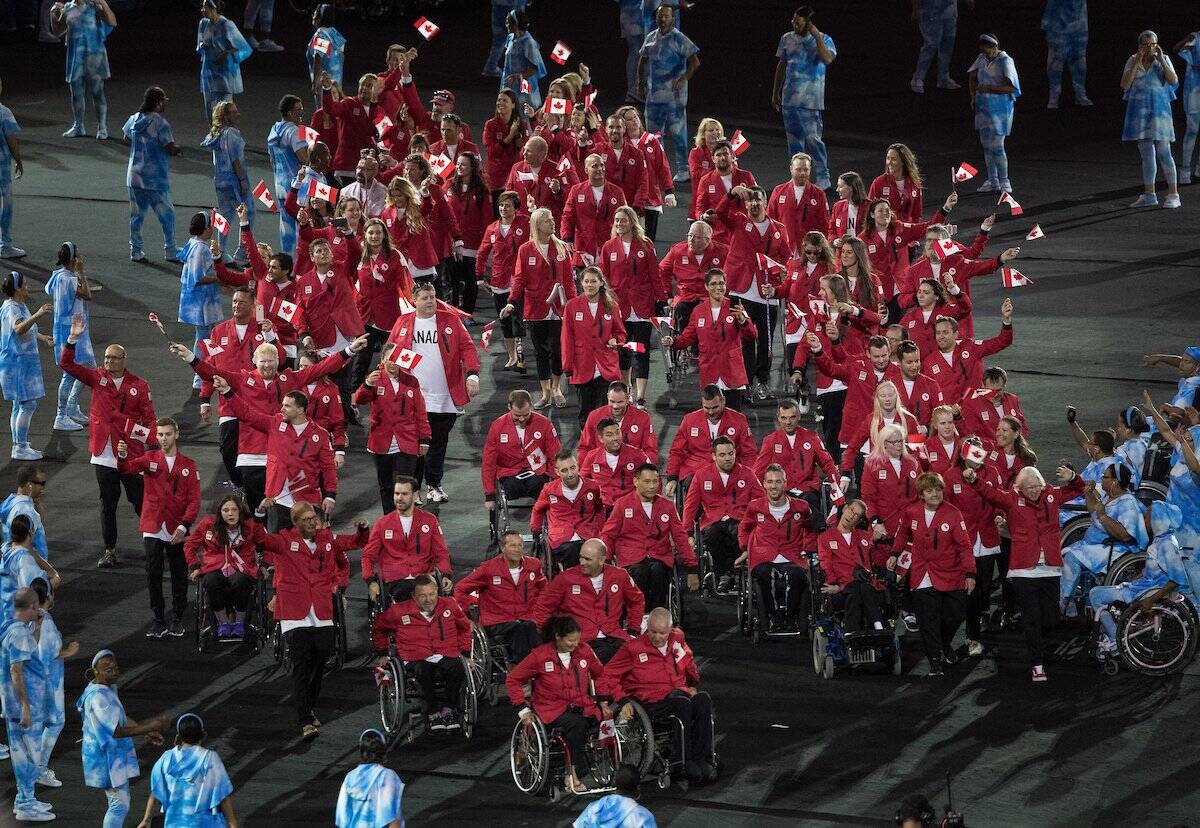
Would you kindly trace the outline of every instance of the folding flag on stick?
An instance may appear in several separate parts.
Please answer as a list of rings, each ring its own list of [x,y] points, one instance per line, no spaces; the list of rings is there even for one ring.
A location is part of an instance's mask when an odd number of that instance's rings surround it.
[[[551,59],[564,66],[572,52],[569,46],[560,40],[556,42],[551,54]]]
[[[964,162],[952,171],[952,178],[954,183],[961,183],[969,180],[977,175],[978,170],[968,163]]]
[[[276,204],[264,180],[260,180],[253,191],[254,197],[269,210],[273,212],[277,212]]]
[[[739,129],[735,131],[733,135],[730,139],[730,143],[733,153],[737,156],[739,156],[749,149],[750,143],[747,138],[743,135]]]
[[[1005,287],[1014,288],[1032,284],[1032,281],[1014,268],[1008,267],[1002,267],[1002,280]]]
[[[440,32],[440,27],[423,16],[414,21],[413,25],[425,40],[429,41]]]
[[[310,44],[314,51],[320,52],[327,56],[330,56],[332,51],[332,44],[329,39],[314,35],[314,36]]]
[[[488,350],[496,322],[494,321],[484,326],[481,335],[481,344],[484,351]]]
[[[1023,209],[1020,204],[1016,201],[1010,193],[1006,192],[1002,192],[999,199],[997,206],[1008,204],[1010,208],[1010,212],[1012,216],[1017,216],[1023,214]]]
[[[1026,236],[1026,240],[1033,240],[1042,238],[1046,235],[1041,229],[1039,224],[1035,224]]]
[[[148,314],[148,320],[157,326],[162,334],[166,336],[165,328],[163,324],[155,313],[152,312]]]
[[[213,208],[211,212],[211,226],[223,235],[227,234],[229,229],[229,224],[225,217],[219,213],[217,209]]]

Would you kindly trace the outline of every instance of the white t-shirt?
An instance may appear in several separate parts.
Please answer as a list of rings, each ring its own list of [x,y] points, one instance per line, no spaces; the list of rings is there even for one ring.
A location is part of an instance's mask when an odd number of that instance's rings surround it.
[[[653,508],[653,500],[648,502],[643,502],[641,503],[643,510],[648,518],[652,518]]]
[[[567,652],[559,652],[558,657],[564,668],[569,668],[571,659],[571,653]]]
[[[114,453],[112,438],[105,443],[103,452],[98,455],[92,455],[91,460],[91,464],[109,467],[114,469],[118,467],[118,459]],[[110,377],[110,378],[119,393],[123,381],[123,377]]]
[[[422,357],[413,370],[423,395],[428,413],[460,414],[461,410],[453,403],[446,378],[440,343],[441,332],[437,326],[437,315],[424,319],[415,316],[413,323],[413,336],[411,349]]]

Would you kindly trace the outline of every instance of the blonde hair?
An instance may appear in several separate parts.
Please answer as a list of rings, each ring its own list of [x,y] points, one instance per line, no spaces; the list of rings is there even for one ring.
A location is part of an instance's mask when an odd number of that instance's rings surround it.
[[[579,100],[584,84],[581,76],[574,72],[567,72],[557,80],[567,87],[569,94],[568,99],[573,102]]]
[[[420,233],[424,227],[420,209],[421,205],[421,199],[414,185],[402,176],[397,176],[388,183],[386,202],[388,206],[399,208],[396,198],[397,193],[403,195],[405,202],[403,208],[407,225],[410,233]]]
[[[550,209],[542,207],[534,210],[530,215],[530,239],[536,243],[543,243],[539,236],[538,226],[541,220],[548,217],[554,223],[553,213]],[[566,255],[567,251],[565,246],[552,229],[547,240],[543,241],[547,244],[553,246],[559,257]]]
[[[704,137],[705,130],[709,125],[715,124],[718,128],[723,136],[724,134],[724,128],[720,121],[714,118],[706,117],[701,120],[698,126],[694,139],[694,146],[697,148],[707,148]]]
[[[907,436],[906,417],[913,416],[904,406],[895,383],[890,380],[882,380],[876,387],[873,397],[873,408],[870,426],[870,434],[873,446],[876,442],[879,434],[889,428],[899,428],[903,436]],[[893,391],[896,399],[895,415],[899,423],[894,425],[879,427],[879,422],[883,416],[883,411],[880,401],[880,391],[889,388]]]
[[[886,440],[893,436],[898,436],[904,441],[907,435],[903,427],[896,425],[886,425],[871,437],[872,449],[867,459],[876,458],[880,461],[890,460],[890,456],[886,452],[884,447]],[[902,442],[901,457],[905,456],[908,452],[907,443]]]
[[[209,135],[214,138],[218,136],[223,128],[227,126],[225,122],[226,112],[230,106],[234,106],[234,101],[228,100],[226,101],[221,101],[214,105],[211,118],[211,126]]]
[[[623,205],[616,210],[614,215],[625,215],[629,221],[633,238],[636,242],[643,242],[648,240],[644,230],[639,222],[636,211],[634,208],[627,205]],[[619,235],[616,230],[614,221],[613,229],[610,235],[611,238],[617,238]]]

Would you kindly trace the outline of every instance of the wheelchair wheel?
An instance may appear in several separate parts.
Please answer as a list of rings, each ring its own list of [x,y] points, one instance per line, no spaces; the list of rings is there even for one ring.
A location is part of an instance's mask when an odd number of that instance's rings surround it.
[[[472,639],[471,660],[478,665],[479,677],[477,684],[477,694],[486,696],[495,705],[495,686],[491,680],[494,665],[492,660],[491,645],[483,626],[472,621]]]
[[[677,625],[682,627],[684,622],[683,616],[684,610],[682,593],[683,589],[678,564],[672,570],[668,584],[668,608]]]
[[[763,627],[770,620],[764,616],[764,606],[758,584],[751,578],[747,578],[748,625],[750,629],[751,644],[758,644],[764,638]]]
[[[199,653],[204,653],[208,651],[208,643],[205,626],[207,611],[205,591],[199,579],[196,580],[196,595],[194,600],[195,612],[194,637],[196,648]]]
[[[622,762],[620,741],[614,740],[606,743],[598,734],[594,734],[585,744],[584,748],[591,768],[591,775],[598,787],[605,788],[611,787],[615,772]]]
[[[1134,581],[1141,577],[1148,557],[1145,552],[1129,552],[1116,559],[1109,568],[1104,580],[1104,584],[1111,586]]]
[[[744,567],[739,570],[738,577],[738,593],[737,616],[739,630],[743,636],[749,635],[752,624],[749,585],[749,579],[746,568]]]
[[[384,668],[386,679],[378,688],[381,722],[385,733],[390,737],[399,733],[404,723],[406,702],[405,676],[401,662],[394,657],[389,659]]]
[[[550,783],[550,742],[544,725],[535,714],[527,722],[518,720],[510,740],[510,767],[515,784],[522,793],[536,796],[544,792]]]
[[[814,673],[821,675],[825,667],[826,658],[828,658],[827,651],[828,639],[825,633],[819,628],[814,628],[812,640],[812,652]]]
[[[1118,622],[1117,643],[1122,656],[1133,669],[1148,675],[1165,675],[1178,672],[1188,665],[1194,656],[1197,648],[1197,626],[1195,614],[1186,603],[1157,604],[1146,610],[1134,610],[1124,613]]]
[[[643,706],[633,698],[626,698],[616,706],[617,712],[615,724],[618,744],[622,763],[635,765],[642,776],[648,773],[655,759],[655,738],[651,720]],[[627,706],[629,711],[627,718],[621,718]]]
[[[253,636],[252,654],[257,655],[263,650],[269,627],[269,616],[266,606],[266,590],[264,582],[260,579],[255,586],[255,592],[251,606],[254,618],[253,623],[247,625],[247,630],[251,631]]]
[[[1074,516],[1065,522],[1060,529],[1061,537],[1060,547],[1064,549],[1068,546],[1082,539],[1087,530],[1091,524],[1091,518],[1090,514],[1085,513]]]
[[[333,616],[335,639],[333,651],[326,666],[327,672],[336,672],[341,670],[345,663],[348,648],[345,612],[345,596],[339,591],[333,597]]]
[[[481,665],[472,659],[463,659],[465,677],[460,694],[459,709],[461,724],[461,732],[465,739],[471,740],[475,733],[475,726],[479,717],[479,694],[484,684],[484,675]]]
[[[288,669],[289,664],[286,641],[280,623],[276,621],[272,623],[272,643],[273,655],[277,665],[284,669]]]

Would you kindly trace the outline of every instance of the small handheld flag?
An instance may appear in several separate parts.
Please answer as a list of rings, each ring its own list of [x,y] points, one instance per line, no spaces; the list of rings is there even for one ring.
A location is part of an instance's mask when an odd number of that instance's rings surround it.
[[[162,334],[166,336],[165,328],[163,324],[155,313],[152,312],[148,314],[148,320],[157,326]]]
[[[481,336],[481,343],[483,350],[487,350],[490,344],[496,322],[494,321],[484,326]]]
[[[984,465],[987,457],[987,452],[983,447],[972,443],[964,443],[962,447],[963,456],[966,461],[979,466]]]
[[[545,105],[545,110],[548,114],[561,115],[567,115],[571,113],[573,109],[572,102],[566,99],[560,98],[547,98]]]
[[[1019,203],[1012,197],[1011,193],[1006,192],[1002,192],[999,199],[997,206],[1008,204],[1010,208],[1010,212],[1012,216],[1017,216],[1023,214],[1023,209]]]
[[[1032,284],[1032,281],[1014,268],[1008,267],[1002,267],[1002,280],[1005,287],[1014,288]]]
[[[338,189],[322,183],[314,179],[310,181],[308,192],[308,199],[319,198],[327,202],[331,205],[335,204],[337,200],[339,191]]]
[[[961,183],[969,180],[977,175],[978,171],[968,163],[964,162],[953,171],[953,181],[956,183]]]
[[[634,341],[622,343],[620,347],[631,351],[635,353],[642,354],[646,353],[646,348],[645,344]]]
[[[310,44],[314,51],[320,52],[327,56],[331,55],[332,49],[332,44],[329,39],[314,35],[313,39]]]
[[[414,21],[413,25],[425,40],[429,41],[440,32],[440,27],[423,16]]]
[[[1042,238],[1046,235],[1041,229],[1039,224],[1035,224],[1026,236],[1026,240],[1033,240]]]
[[[747,138],[743,135],[739,129],[735,131],[733,135],[730,139],[730,143],[733,153],[738,157],[750,148],[750,143]]]
[[[939,260],[944,260],[948,257],[965,249],[962,245],[950,239],[941,239],[934,242],[933,246],[934,250],[937,255]]]
[[[556,42],[551,54],[551,59],[563,66],[569,58],[572,52],[571,48],[561,40]]]
[[[421,355],[408,349],[400,348],[396,354],[394,360],[401,369],[410,372],[419,364],[422,358]]]
[[[254,189],[253,193],[256,199],[268,209],[273,212],[277,212],[276,204],[265,181],[261,180]]]
[[[308,144],[310,149],[319,140],[320,136],[319,132],[311,127],[300,125],[297,128],[297,136]]]
[[[211,212],[211,226],[223,235],[227,234],[229,230],[229,224],[223,215],[222,215],[214,208]]]

